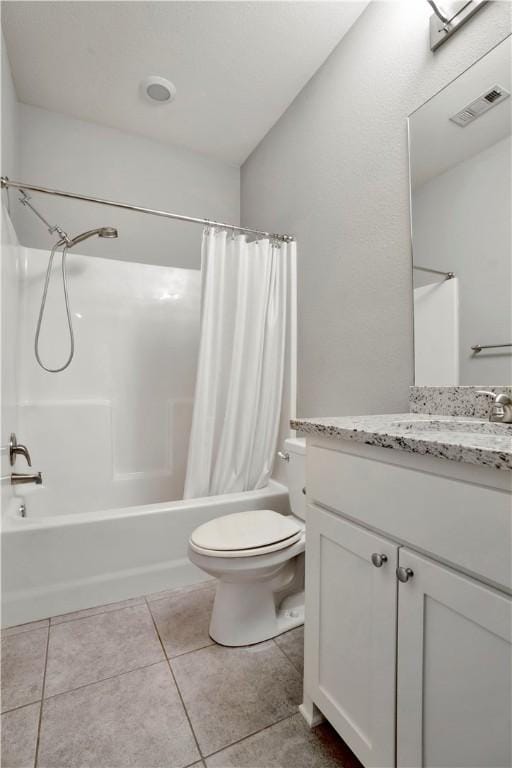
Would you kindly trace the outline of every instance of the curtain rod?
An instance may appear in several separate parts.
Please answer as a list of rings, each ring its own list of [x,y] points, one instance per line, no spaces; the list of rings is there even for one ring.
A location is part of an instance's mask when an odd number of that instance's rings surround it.
[[[134,211],[151,215],[209,226],[222,228],[270,238],[285,242],[291,242],[295,240],[295,236],[284,234],[275,234],[241,226],[224,223],[202,218],[191,217],[166,211],[138,206],[127,203],[120,202],[43,187],[11,180],[7,177],[0,177],[1,189],[12,187],[21,190],[29,190],[33,192],[73,199]]]

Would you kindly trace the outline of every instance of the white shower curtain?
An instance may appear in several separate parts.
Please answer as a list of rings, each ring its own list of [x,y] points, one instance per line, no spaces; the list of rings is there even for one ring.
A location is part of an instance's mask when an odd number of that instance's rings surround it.
[[[202,253],[202,309],[200,346],[192,427],[190,439],[184,497],[190,498],[257,489],[266,485],[271,473],[277,442],[281,407],[286,337],[288,262],[294,255],[295,243],[278,243],[265,239],[248,243],[244,235],[234,236],[222,230],[209,229],[203,234]]]

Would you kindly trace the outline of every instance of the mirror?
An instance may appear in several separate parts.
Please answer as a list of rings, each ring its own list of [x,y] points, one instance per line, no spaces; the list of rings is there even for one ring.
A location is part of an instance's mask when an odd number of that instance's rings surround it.
[[[509,384],[512,380],[512,305],[511,180],[511,89],[512,37],[501,43],[418,109],[409,118],[409,138],[414,291],[415,385],[420,386],[485,385]]]

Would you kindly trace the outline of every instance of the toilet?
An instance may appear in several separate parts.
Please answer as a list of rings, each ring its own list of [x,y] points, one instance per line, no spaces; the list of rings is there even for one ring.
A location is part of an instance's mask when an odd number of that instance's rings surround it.
[[[285,440],[285,453],[281,455],[287,462],[287,478],[292,515],[284,515],[268,509],[252,510],[226,515],[208,522],[195,529],[190,537],[188,554],[191,562],[218,580],[210,624],[210,635],[217,643],[227,646],[249,645],[269,639],[304,623],[304,569],[306,500],[304,495],[305,473],[305,439],[290,438]]]

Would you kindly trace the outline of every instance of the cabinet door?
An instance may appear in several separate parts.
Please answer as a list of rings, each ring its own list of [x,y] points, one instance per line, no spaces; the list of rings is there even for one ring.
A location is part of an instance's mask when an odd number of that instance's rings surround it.
[[[501,593],[405,549],[400,549],[400,566],[411,569],[414,575],[405,583],[400,583],[398,605],[398,662],[397,763],[400,768],[486,768],[490,767],[503,768],[511,765],[511,599]]]
[[[310,506],[307,515],[305,657],[305,695],[313,701],[367,768],[374,766],[385,768],[395,765],[395,697],[396,615],[397,584],[395,572],[398,546],[319,507]],[[372,563],[372,554],[383,555],[387,559],[379,568]]]

